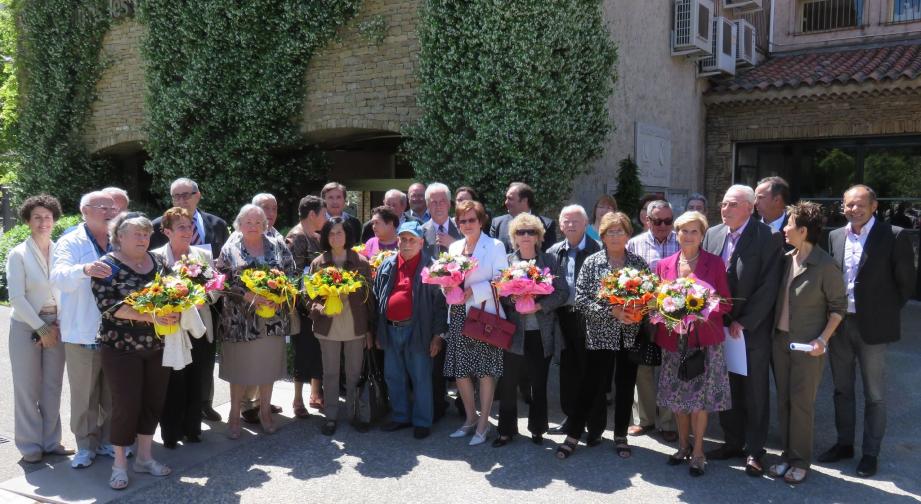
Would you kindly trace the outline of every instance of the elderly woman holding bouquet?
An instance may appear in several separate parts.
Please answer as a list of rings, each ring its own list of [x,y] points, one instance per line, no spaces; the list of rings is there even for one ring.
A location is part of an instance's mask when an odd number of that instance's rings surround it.
[[[775,310],[775,328],[773,340],[773,368],[777,390],[778,412],[783,450],[780,462],[771,466],[768,473],[791,484],[801,483],[807,476],[811,463],[813,446],[814,403],[821,380],[828,343],[846,314],[847,300],[843,275],[835,260],[816,244],[821,235],[824,219],[821,205],[811,202],[800,202],[788,207],[788,221],[783,230],[786,242],[795,248],[784,257],[784,272]],[[790,344],[800,344],[801,351],[793,350]]]
[[[348,418],[358,432],[368,432],[369,405],[359,397],[357,385],[363,368],[364,350],[373,346],[374,305],[370,295],[371,270],[367,259],[351,249],[357,239],[341,217],[334,217],[325,223],[320,232],[320,243],[323,253],[311,262],[309,272],[311,278],[305,278],[305,284],[310,283],[320,289],[348,284],[352,274],[358,275],[354,280],[362,284],[351,289],[346,285],[344,294],[317,295],[308,287],[311,299],[307,302],[315,334],[320,343],[322,359],[325,421],[320,431],[326,436],[334,435],[339,420]],[[340,364],[343,360],[345,368],[346,405],[343,409],[339,406]]]
[[[487,217],[483,205],[475,201],[463,201],[456,206],[456,223],[464,238],[451,244],[449,248],[449,255],[461,255],[475,259],[479,266],[466,275],[462,284],[463,298],[455,300],[449,307],[449,330],[445,360],[444,376],[455,377],[467,419],[462,426],[449,436],[459,438],[472,434],[471,446],[484,443],[489,435],[489,417],[497,381],[503,375],[503,354],[502,349],[464,334],[464,324],[472,309],[478,309],[505,318],[505,314],[498,302],[491,281],[509,266],[504,244],[482,232]],[[480,413],[478,417],[475,403],[474,376],[479,383]]]
[[[492,447],[501,447],[512,441],[518,433],[517,402],[517,384],[525,373],[530,379],[532,398],[528,412],[528,429],[535,444],[541,444],[548,427],[547,379],[551,357],[561,349],[562,337],[556,311],[568,298],[569,288],[557,262],[549,255],[541,252],[539,245],[543,243],[544,225],[537,216],[522,212],[509,223],[510,240],[516,252],[509,255],[508,259],[512,266],[507,270],[512,276],[523,269],[525,274],[518,281],[523,280],[532,286],[525,286],[524,290],[540,291],[539,295],[511,295],[502,297],[501,301],[509,320],[515,323],[516,329],[511,347],[503,353],[503,377],[499,384],[500,409],[499,414],[498,436],[492,443]],[[504,294],[500,283],[499,294]]]
[[[271,398],[274,381],[287,377],[285,341],[289,326],[288,309],[273,295],[271,300],[263,288],[258,294],[247,283],[252,278],[265,279],[271,274],[273,269],[293,279],[295,268],[293,257],[283,241],[267,238],[268,221],[263,210],[256,205],[248,204],[241,208],[233,224],[236,231],[224,245],[216,262],[216,269],[227,277],[226,291],[221,316],[221,355],[220,378],[230,383],[231,397],[227,436],[234,440],[241,436],[240,407],[246,386],[258,385],[260,398],[259,421],[265,433],[273,433],[275,429],[271,414]],[[284,278],[272,283],[287,285]],[[285,302],[295,303],[290,294]]]
[[[110,222],[109,240],[114,251],[100,258],[110,266],[112,275],[103,279],[92,277],[91,284],[98,308],[102,315],[97,340],[101,348],[102,366],[112,394],[112,414],[111,441],[115,448],[115,458],[109,483],[113,489],[124,489],[128,484],[126,448],[137,442],[137,457],[133,465],[134,472],[163,476],[170,474],[171,469],[153,459],[151,453],[152,440],[163,406],[169,379],[169,369],[162,366],[164,341],[156,334],[154,324],[172,325],[178,322],[179,314],[175,313],[162,316],[144,313],[125,301],[130,295],[141,290],[158,276],[167,273],[166,265],[161,258],[148,252],[150,237],[153,230],[151,222],[141,214],[123,213]]]
[[[213,321],[209,304],[202,304],[197,309],[206,328],[205,336],[196,337],[185,334],[181,337],[191,340],[191,363],[180,369],[173,369],[170,373],[169,385],[160,422],[162,439],[165,447],[174,449],[178,442],[196,443],[201,441],[201,422],[202,384],[210,378],[208,368],[204,364],[210,361],[209,353],[213,351]],[[211,279],[204,277],[210,273],[210,278],[217,275],[213,268],[213,259],[210,249],[190,246],[194,233],[191,213],[181,207],[173,207],[166,211],[161,220],[161,229],[168,239],[168,243],[150,252],[159,256],[174,273],[189,277],[195,282],[203,285]]]
[[[679,450],[667,459],[668,465],[678,465],[690,458],[689,472],[693,476],[703,476],[706,462],[703,449],[708,413],[727,410],[731,405],[729,380],[723,348],[723,315],[731,310],[730,293],[724,265],[719,257],[703,250],[700,246],[709,224],[702,213],[691,211],[681,215],[674,223],[680,248],[680,252],[659,261],[656,272],[664,284],[659,289],[656,312],[650,318],[658,325],[655,341],[663,350],[657,397],[657,406],[671,409],[675,414],[678,426]],[[680,279],[693,280],[692,285],[673,282]],[[693,432],[693,448],[688,437]]]
[[[577,281],[575,303],[586,319],[586,372],[581,386],[576,413],[567,422],[567,437],[557,450],[557,457],[563,459],[572,455],[584,430],[588,430],[587,446],[594,446],[600,443],[607,421],[605,392],[613,377],[614,383],[614,439],[616,453],[622,458],[629,458],[632,454],[626,435],[630,420],[637,366],[628,356],[629,350],[634,347],[639,329],[638,320],[622,305],[612,305],[608,299],[598,294],[603,279],[624,268],[648,269],[644,259],[626,250],[626,245],[633,231],[630,219],[623,212],[612,212],[604,215],[598,226],[603,246],[602,250],[586,258]]]

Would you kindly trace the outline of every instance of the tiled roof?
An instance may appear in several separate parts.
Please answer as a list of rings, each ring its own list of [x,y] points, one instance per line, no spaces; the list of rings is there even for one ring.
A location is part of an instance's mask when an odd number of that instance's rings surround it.
[[[902,79],[912,80],[921,76],[921,42],[878,47],[842,50],[830,52],[824,50],[784,56],[775,56],[747,71],[725,80],[715,82],[710,92],[719,93],[819,86],[838,84],[861,83],[867,81],[881,82]]]

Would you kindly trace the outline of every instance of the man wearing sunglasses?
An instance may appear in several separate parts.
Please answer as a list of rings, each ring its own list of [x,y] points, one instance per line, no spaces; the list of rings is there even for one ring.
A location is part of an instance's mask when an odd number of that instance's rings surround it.
[[[680,248],[673,227],[674,214],[671,204],[663,200],[653,200],[645,205],[646,231],[630,239],[627,245],[627,250],[643,258],[647,263],[651,271],[655,271],[656,266],[659,261],[678,252]],[[633,410],[633,423],[628,430],[628,435],[637,436],[649,433],[658,427],[662,434],[663,439],[667,442],[674,442],[677,438],[677,426],[673,413],[667,408],[657,408],[656,401],[657,383],[655,366],[639,365],[637,377]],[[646,337],[651,337],[650,326],[644,325],[641,330]]]

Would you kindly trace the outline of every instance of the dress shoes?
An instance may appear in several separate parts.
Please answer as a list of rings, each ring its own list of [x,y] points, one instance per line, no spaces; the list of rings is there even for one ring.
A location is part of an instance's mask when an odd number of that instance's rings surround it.
[[[215,422],[220,422],[222,419],[221,415],[217,412],[210,406],[202,407],[202,416],[204,420]]]
[[[431,432],[430,428],[426,427],[422,427],[416,426],[413,431],[413,437],[416,439],[424,439],[429,436]]]
[[[549,434],[566,434],[568,425],[568,418],[566,418],[556,427],[549,429]]]
[[[633,436],[640,436],[648,434],[655,430],[655,425],[644,426],[636,425],[632,425],[628,427],[628,435]]]
[[[835,445],[820,455],[817,459],[818,462],[823,463],[834,463],[846,459],[850,459],[854,457],[854,449],[852,445],[843,445],[835,443]]]
[[[744,451],[738,448],[733,448],[723,443],[721,446],[705,453],[707,459],[714,460],[728,460],[732,458],[741,458],[745,456]]]
[[[382,426],[380,430],[387,432],[391,432],[411,427],[413,424],[406,422],[402,422],[390,421]]]
[[[671,443],[677,441],[678,436],[676,431],[670,431],[662,430],[661,433],[662,439],[666,442]]]
[[[251,424],[255,424],[259,423],[259,413],[258,408],[251,408],[246,410],[242,411],[240,415],[243,421]]]
[[[877,473],[878,465],[878,459],[876,456],[864,455],[858,464],[856,472],[858,476],[865,478],[869,478],[873,476]]]

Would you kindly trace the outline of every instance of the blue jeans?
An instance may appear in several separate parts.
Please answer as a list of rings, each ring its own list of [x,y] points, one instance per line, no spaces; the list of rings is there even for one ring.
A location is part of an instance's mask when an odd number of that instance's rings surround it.
[[[411,422],[416,427],[431,427],[433,420],[432,359],[429,354],[413,351],[410,347],[413,325],[398,327],[388,325],[387,329],[390,343],[385,349],[384,372],[388,388],[392,410],[392,421],[403,423]],[[409,383],[411,381],[413,400],[410,406],[410,397]]]

